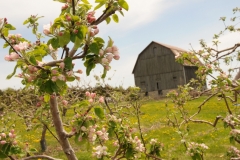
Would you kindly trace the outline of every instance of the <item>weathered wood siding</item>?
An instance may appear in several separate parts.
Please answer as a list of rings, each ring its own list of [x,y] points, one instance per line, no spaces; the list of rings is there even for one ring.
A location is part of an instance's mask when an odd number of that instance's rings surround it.
[[[143,91],[152,91],[161,90],[172,89],[177,87],[177,85],[182,85],[185,83],[184,81],[183,66],[175,61],[175,56],[170,49],[155,43],[153,43],[150,45],[139,55],[138,60],[135,67],[134,73],[135,81],[135,85],[140,87]]]
[[[198,69],[196,66],[184,66],[185,73],[186,77],[186,83],[189,83],[191,79],[197,79],[197,77],[195,73]]]

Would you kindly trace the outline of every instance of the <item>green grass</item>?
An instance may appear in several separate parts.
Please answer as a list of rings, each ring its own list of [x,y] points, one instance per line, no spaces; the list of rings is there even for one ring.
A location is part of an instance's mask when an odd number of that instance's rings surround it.
[[[185,154],[185,150],[184,146],[181,142],[181,136],[177,133],[177,129],[167,123],[168,121],[166,117],[167,113],[167,108],[172,111],[176,110],[171,102],[167,107],[165,104],[166,99],[162,99],[160,100],[152,100],[145,102],[141,108],[141,125],[143,132],[144,137],[147,142],[152,138],[156,138],[157,139],[164,144],[164,150],[160,153],[164,159],[172,159],[187,160],[191,158]],[[226,152],[231,144],[230,145],[229,138],[229,133],[230,129],[224,128],[221,119],[215,128],[206,124],[192,123],[188,123],[189,129],[188,135],[185,138],[187,142],[193,142],[204,143],[210,148],[205,155],[205,159],[209,160],[216,159],[227,159]],[[225,116],[227,112],[224,101],[218,101],[217,98],[214,98],[204,105],[200,114],[195,117],[197,119],[201,119],[213,122],[218,115]],[[18,134],[23,142],[27,142],[40,151],[39,142],[41,134],[41,128],[35,129],[37,130],[26,131],[23,122],[19,119],[16,124],[16,129]],[[47,138],[48,150],[46,154],[59,158],[66,159],[64,154],[61,150],[61,148],[54,139],[48,131],[47,134]],[[74,148],[80,160],[88,160],[93,159],[90,152],[86,151],[86,147],[77,145],[71,140]],[[198,110],[197,106],[203,102],[206,97],[201,97],[200,99],[189,102],[186,106],[186,108],[189,112],[189,114],[193,114]],[[131,117],[130,120],[133,128],[137,128],[136,122],[137,122],[136,117]],[[235,107],[230,108],[236,112],[239,112],[239,109]]]

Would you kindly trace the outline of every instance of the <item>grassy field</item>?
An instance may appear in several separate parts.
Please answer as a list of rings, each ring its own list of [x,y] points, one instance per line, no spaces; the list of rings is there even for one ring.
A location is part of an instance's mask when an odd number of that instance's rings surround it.
[[[163,159],[172,160],[187,160],[192,158],[187,155],[184,146],[181,142],[181,136],[177,133],[178,129],[168,124],[167,113],[167,108],[172,111],[176,110],[171,102],[167,107],[165,104],[166,99],[162,99],[160,100],[150,100],[145,102],[141,108],[141,125],[144,135],[145,140],[148,141],[152,138],[156,138],[157,139],[164,144],[164,149],[161,153]],[[209,148],[205,155],[205,159],[209,160],[218,159],[227,159],[226,152],[231,144],[230,145],[229,138],[229,133],[230,129],[222,127],[224,122],[220,121],[215,128],[211,126],[205,124],[193,123],[188,123],[189,129],[188,135],[184,138],[188,142],[192,142],[205,143]],[[213,98],[213,99],[204,105],[200,114],[196,116],[196,119],[202,119],[207,120],[213,122],[216,116],[220,115],[224,117],[227,114],[227,110],[225,106],[223,101],[218,101],[217,98]],[[37,128],[36,130],[26,131],[25,126],[21,120],[18,120],[16,124],[17,133],[20,137],[23,142],[29,142],[34,147],[40,151],[39,143],[41,132],[41,128]],[[46,154],[54,156],[58,158],[66,159],[64,155],[61,151],[61,147],[57,143],[55,139],[47,132],[47,138],[48,149]],[[80,160],[87,160],[93,159],[90,152],[87,151],[85,146],[73,145],[74,149],[78,152],[78,156]],[[201,97],[200,99],[189,102],[186,107],[190,114],[195,113],[199,104],[203,102],[206,97]],[[136,117],[130,117],[131,124],[135,128],[137,128],[137,121]],[[238,108],[232,106],[232,110],[239,112]],[[18,119],[13,112],[12,119]]]

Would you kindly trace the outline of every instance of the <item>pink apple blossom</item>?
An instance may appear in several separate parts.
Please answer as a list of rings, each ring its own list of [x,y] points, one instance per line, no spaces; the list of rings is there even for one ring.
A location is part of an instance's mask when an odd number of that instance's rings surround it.
[[[80,69],[76,71],[78,72],[76,73],[82,74],[84,72]]]
[[[10,56],[12,60],[16,60],[20,58],[20,57],[17,53],[13,52],[9,54],[11,55]]]
[[[20,42],[20,43],[14,46],[14,49],[18,51],[26,51],[24,50],[28,49],[29,45],[29,43],[25,41],[24,42]]]
[[[44,25],[43,28],[44,29],[43,32],[45,35],[49,35],[51,32],[50,33],[51,24],[46,24],[48,25]]]
[[[104,55],[104,52],[101,48],[99,51],[99,55],[102,56]]]
[[[7,61],[13,61],[10,56],[11,55],[7,55],[3,58]]]
[[[94,35],[98,34],[99,33],[99,29],[97,27],[94,31]]]
[[[13,145],[17,145],[17,141],[15,139],[12,143]]]
[[[55,75],[59,72],[55,69],[54,69],[50,71],[52,72],[51,73],[54,75]]]
[[[119,60],[120,58],[120,56],[119,55],[115,55],[112,57],[116,60]]]
[[[102,95],[99,99],[99,101],[100,103],[104,103],[104,97]]]
[[[66,81],[66,77],[64,75],[60,75],[59,74],[58,79],[62,81]]]
[[[6,138],[6,134],[5,133],[1,133],[1,136],[4,138]]]
[[[93,100],[96,96],[96,93],[91,93],[91,97]]]
[[[107,65],[103,67],[108,71],[112,68],[108,65]]]
[[[17,34],[15,35],[17,38],[21,38],[23,36],[21,34]]]
[[[102,64],[107,64],[108,63],[108,59],[106,58],[102,58]]]
[[[108,47],[105,51],[107,53],[113,53],[112,47]]]
[[[67,100],[63,100],[62,103],[65,107],[66,106],[68,105],[68,101]]]
[[[65,65],[64,62],[61,62],[59,65],[60,68],[63,69],[64,69]]]
[[[10,131],[13,135],[15,131],[16,130],[12,129]]]
[[[112,54],[108,54],[106,57],[110,64],[111,60],[112,62],[113,56]]]
[[[113,47],[112,45],[112,48],[113,52],[118,51],[118,47],[114,45]]]
[[[0,140],[0,144],[4,145],[4,144],[8,143],[4,140],[2,140],[1,142]]]
[[[93,99],[90,99],[88,100],[90,104],[91,103],[93,102]]]
[[[56,82],[58,78],[57,76],[54,76],[50,79],[54,82]]]
[[[87,91],[85,94],[88,98],[89,97],[91,96],[90,92]]]

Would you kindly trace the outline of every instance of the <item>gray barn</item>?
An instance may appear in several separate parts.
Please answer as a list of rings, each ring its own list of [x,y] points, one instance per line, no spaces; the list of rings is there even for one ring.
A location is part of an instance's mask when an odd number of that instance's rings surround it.
[[[189,82],[192,78],[196,78],[195,70],[199,69],[195,66],[185,65],[180,64],[175,61],[175,56],[177,56],[183,52],[188,52],[185,50],[172,46],[152,41],[138,56],[133,71],[135,81],[135,85],[141,88],[141,90],[147,94],[152,93],[159,95],[165,95],[168,91],[172,89],[176,89],[178,85],[183,85]]]

